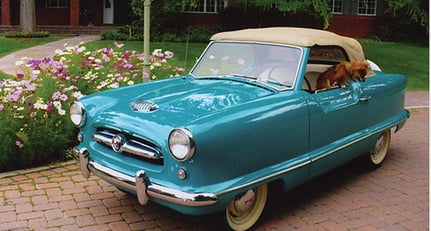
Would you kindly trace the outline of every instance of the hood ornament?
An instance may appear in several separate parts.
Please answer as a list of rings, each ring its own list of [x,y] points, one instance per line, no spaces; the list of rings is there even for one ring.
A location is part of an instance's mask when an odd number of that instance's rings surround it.
[[[138,99],[136,100],[130,104],[132,110],[139,112],[151,112],[156,110],[159,108],[158,105],[150,101],[145,100],[141,99]]]

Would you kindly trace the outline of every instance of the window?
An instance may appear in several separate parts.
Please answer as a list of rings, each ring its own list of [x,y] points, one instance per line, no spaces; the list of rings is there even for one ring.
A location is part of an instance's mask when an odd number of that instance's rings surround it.
[[[358,15],[367,15],[374,16],[376,15],[377,1],[378,0],[359,0],[358,3]]]
[[[45,1],[46,5],[46,8],[69,8],[70,6],[70,0],[47,0]]]
[[[343,12],[343,0],[330,0],[331,13],[332,12],[334,14],[342,14]]]
[[[311,49],[309,56],[309,63],[320,64],[336,64],[340,62],[347,61],[348,61],[347,55],[345,51],[340,47],[336,46],[313,46]]]
[[[207,13],[217,13],[221,10],[225,8],[227,4],[227,1],[217,0],[188,0],[185,6],[184,11],[186,12]]]

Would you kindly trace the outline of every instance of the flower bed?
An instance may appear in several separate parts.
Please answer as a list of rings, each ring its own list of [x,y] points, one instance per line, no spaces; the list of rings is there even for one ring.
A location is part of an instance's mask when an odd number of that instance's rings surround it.
[[[170,77],[176,75],[183,74],[184,69],[170,65],[174,53],[157,49],[152,52],[150,60],[151,76],[143,72],[143,54],[135,51],[122,50],[123,44],[114,43],[114,48],[104,48],[94,51],[87,51],[83,45],[73,46],[66,46],[61,50],[57,50],[54,58],[45,58],[41,60],[35,60],[27,58],[17,61],[18,71],[15,79],[5,79],[0,81],[0,120],[1,126],[0,135],[2,139],[0,147],[0,171],[37,166],[54,161],[64,160],[69,158],[70,147],[75,143],[77,129],[70,123],[68,108],[73,101],[85,95],[97,92],[157,79],[159,77]]]

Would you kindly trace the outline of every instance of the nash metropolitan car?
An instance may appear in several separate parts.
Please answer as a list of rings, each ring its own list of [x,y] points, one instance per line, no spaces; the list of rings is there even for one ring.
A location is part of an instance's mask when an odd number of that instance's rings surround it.
[[[145,205],[149,200],[186,214],[198,215],[224,211],[227,223],[233,230],[245,230],[253,226],[260,216],[265,206],[269,184],[278,183],[288,190],[327,171],[354,159],[362,159],[371,168],[380,166],[388,152],[392,133],[398,131],[408,119],[409,113],[404,107],[405,94],[407,82],[404,75],[384,73],[374,62],[367,60],[360,44],[356,40],[323,30],[276,27],[223,32],[213,35],[209,44],[189,74],[97,93],[81,98],[70,107],[71,120],[80,130],[78,137],[79,143],[74,149],[74,153],[79,156],[82,175],[87,178],[93,174],[126,192],[136,195],[140,204]],[[330,67],[340,62],[367,62],[369,66],[364,81],[352,80],[345,86],[339,87],[335,85],[327,89],[316,89],[317,78]]]

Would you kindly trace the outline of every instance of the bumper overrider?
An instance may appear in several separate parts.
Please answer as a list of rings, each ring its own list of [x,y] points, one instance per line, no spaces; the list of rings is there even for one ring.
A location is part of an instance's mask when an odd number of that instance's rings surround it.
[[[136,193],[139,203],[144,205],[148,202],[149,198],[159,199],[174,204],[192,207],[207,206],[215,204],[217,201],[217,195],[210,193],[190,193],[171,188],[151,182],[143,169],[136,172],[135,176],[130,176],[97,163],[91,160],[88,155],[85,148],[77,151],[76,146],[73,151],[79,157],[81,173],[84,178],[90,178],[90,172],[111,184]]]

